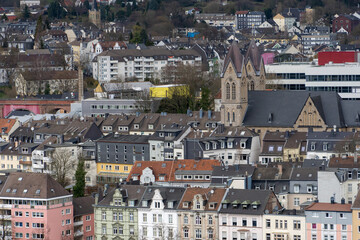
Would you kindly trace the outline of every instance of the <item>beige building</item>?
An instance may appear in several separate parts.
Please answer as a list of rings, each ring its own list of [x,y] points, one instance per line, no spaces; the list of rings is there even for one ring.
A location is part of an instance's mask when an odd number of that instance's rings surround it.
[[[65,92],[75,92],[78,87],[78,73],[75,71],[34,71],[32,72],[23,72],[19,73],[15,80],[15,84],[17,95],[24,96],[32,96],[40,94],[59,94]]]
[[[222,199],[225,194],[226,190],[225,189],[217,188],[212,189],[210,188],[187,188],[184,194],[178,207],[178,228],[180,239],[220,239],[218,231],[219,225],[218,211],[220,208]]]
[[[89,10],[89,22],[94,24],[95,25],[99,28],[101,28],[101,15],[100,11],[96,9],[91,9],[93,10]]]
[[[306,221],[305,215],[303,211],[284,210],[276,214],[265,214],[263,218],[263,234],[262,239],[271,240],[302,240],[306,239]]]
[[[285,31],[285,18],[282,14],[278,13],[277,15],[273,17],[274,22],[278,25],[280,31]]]

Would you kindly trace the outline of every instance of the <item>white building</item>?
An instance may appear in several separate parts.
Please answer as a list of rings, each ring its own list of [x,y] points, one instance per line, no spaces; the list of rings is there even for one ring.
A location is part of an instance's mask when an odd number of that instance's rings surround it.
[[[40,6],[40,0],[21,0],[20,3],[20,7],[24,6],[25,5],[29,6],[27,7],[36,6]]]
[[[178,234],[178,220],[177,207],[185,190],[184,188],[180,188],[176,187],[173,188],[169,187],[148,187],[145,192],[143,196],[140,204],[138,210],[138,219],[139,239],[155,240],[158,239],[177,239],[176,237]]]
[[[146,49],[142,50],[132,49],[127,49],[125,50],[111,50],[105,51],[100,54],[94,59],[92,64],[93,68],[93,78],[101,82],[108,82],[112,80],[121,80],[123,81],[134,78],[144,82],[147,79],[160,79],[162,71],[166,66],[175,66],[181,63],[185,65],[201,66],[201,55],[194,50],[190,49],[184,50],[172,50],[172,51],[165,49]]]

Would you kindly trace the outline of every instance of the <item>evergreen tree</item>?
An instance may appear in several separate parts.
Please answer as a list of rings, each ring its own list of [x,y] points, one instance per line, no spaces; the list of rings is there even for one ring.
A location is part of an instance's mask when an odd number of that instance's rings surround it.
[[[8,21],[8,18],[6,14],[4,13],[1,18],[1,20]]]
[[[26,20],[29,18],[30,18],[30,11],[27,5],[25,5],[23,12],[23,19]]]
[[[84,7],[89,10],[91,8],[90,5],[89,1],[87,0],[85,0],[84,3]]]
[[[77,168],[75,175],[76,183],[73,189],[73,195],[75,198],[78,197],[83,197],[85,193],[85,177],[86,173],[85,168],[85,163],[84,159],[80,158],[78,163]]]

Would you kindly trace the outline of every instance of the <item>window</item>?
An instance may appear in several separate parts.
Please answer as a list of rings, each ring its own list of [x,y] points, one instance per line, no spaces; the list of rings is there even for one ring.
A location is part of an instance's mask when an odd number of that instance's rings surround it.
[[[196,204],[196,209],[200,209],[201,205],[199,201],[197,201]]]
[[[197,225],[201,225],[201,218],[198,214],[195,218],[195,224]]]
[[[252,225],[253,227],[257,227],[257,220],[253,218],[252,221]]]
[[[143,213],[143,222],[147,222],[147,214],[145,213]]]
[[[294,185],[294,193],[299,193],[300,186],[298,185]]]
[[[15,227],[23,227],[23,223],[21,222],[15,222]]]
[[[23,238],[23,233],[15,233],[15,238]]]
[[[342,231],[346,231],[347,230],[347,226],[343,224],[342,227]]]
[[[134,221],[134,213],[129,213],[129,221],[132,222]]]
[[[184,224],[188,224],[188,216],[186,214],[184,217]]]
[[[227,218],[226,217],[222,217],[222,225],[227,225]]]
[[[232,83],[232,99],[235,100],[236,98],[236,87],[235,83]]]
[[[86,232],[91,231],[91,226],[86,226]]]
[[[348,184],[348,192],[351,193],[352,193],[352,184]]]
[[[294,235],[294,240],[301,240],[301,235]]]
[[[158,214],[158,222],[161,223],[162,223],[162,214]]]
[[[325,213],[325,217],[328,218],[332,218],[332,217],[331,213]]]
[[[195,238],[197,239],[201,239],[202,237],[201,229],[196,229],[195,232]]]
[[[173,222],[173,215],[169,214],[168,217],[168,221],[171,225]]]
[[[232,220],[232,224],[233,226],[237,226],[237,217],[233,217]]]
[[[188,238],[189,236],[189,229],[185,228],[184,231],[184,238]]]
[[[293,223],[293,229],[296,230],[300,230],[301,229],[301,225],[300,220],[294,220]]]
[[[271,223],[270,219],[266,219],[266,228],[270,228],[271,227]]]
[[[226,99],[230,99],[230,85],[228,82],[226,85]]]
[[[213,224],[213,218],[214,217],[210,216],[208,218],[208,224],[211,225]]]
[[[38,234],[34,233],[33,235],[32,233],[32,238],[35,239],[44,239],[44,234]]]
[[[208,229],[208,239],[212,239],[213,237],[213,229]]]
[[[71,220],[70,219],[66,219],[66,225],[67,225],[71,224]]]
[[[294,198],[294,206],[299,206],[300,205],[300,201],[299,198]]]
[[[339,214],[341,219],[345,219],[345,217],[344,213],[341,213]]]
[[[102,220],[106,220],[106,212],[102,212]]]
[[[316,229],[316,223],[312,223],[312,229]]]
[[[35,228],[44,228],[44,223],[32,223],[32,227]]]
[[[247,226],[247,219],[245,218],[243,218],[242,222],[242,226]]]

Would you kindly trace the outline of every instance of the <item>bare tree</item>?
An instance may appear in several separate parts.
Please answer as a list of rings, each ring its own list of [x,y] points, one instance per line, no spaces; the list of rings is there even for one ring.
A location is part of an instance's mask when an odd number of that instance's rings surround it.
[[[138,94],[138,100],[136,101],[136,105],[137,105],[139,110],[142,112],[147,113],[151,112],[152,108],[152,100],[151,100],[149,91],[148,91],[145,90]]]
[[[51,166],[51,170],[52,174],[57,181],[64,187],[68,185],[70,181],[67,175],[68,175],[68,170],[73,169],[74,163],[74,162],[71,157],[72,155],[73,154],[69,151],[65,150],[57,150],[52,153],[51,158],[52,159],[50,164]]]
[[[11,227],[11,223],[10,219],[8,220],[5,219],[6,216],[11,216],[11,212],[10,210],[7,210],[4,209],[0,210],[0,239],[3,240],[10,238],[12,235]]]

